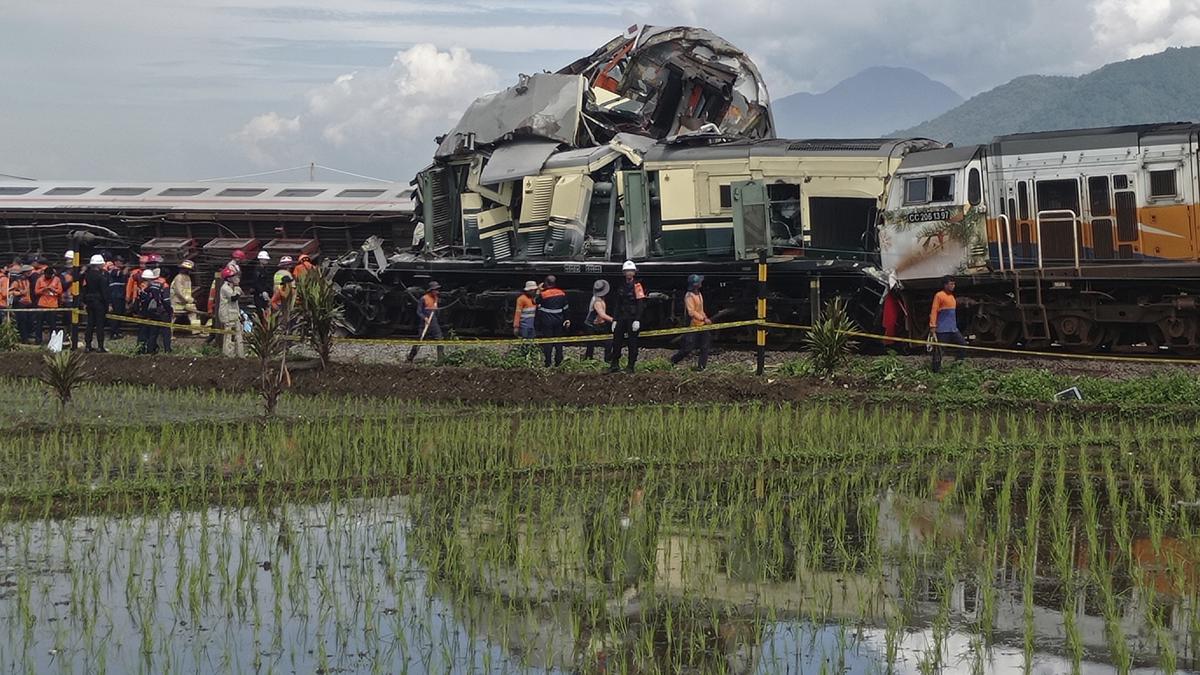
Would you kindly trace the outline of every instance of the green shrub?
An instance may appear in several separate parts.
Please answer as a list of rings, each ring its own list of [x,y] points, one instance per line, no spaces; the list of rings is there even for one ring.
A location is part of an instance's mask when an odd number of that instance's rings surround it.
[[[20,343],[20,335],[13,321],[7,319],[0,322],[0,352],[5,352],[14,351]]]
[[[301,332],[305,340],[317,354],[323,369],[329,364],[335,336],[337,331],[345,326],[345,316],[342,302],[332,282],[321,273],[313,271],[303,276],[297,282],[295,309]]]
[[[845,303],[838,297],[827,303],[825,310],[820,318],[804,337],[803,342],[808,351],[807,356],[816,375],[827,378],[849,363],[856,343],[848,333],[857,329],[846,311]]]
[[[50,388],[62,407],[69,404],[76,388],[87,380],[88,376],[83,369],[86,362],[86,358],[83,352],[76,350],[65,350],[58,352],[47,352],[43,357],[44,367],[38,379]]]

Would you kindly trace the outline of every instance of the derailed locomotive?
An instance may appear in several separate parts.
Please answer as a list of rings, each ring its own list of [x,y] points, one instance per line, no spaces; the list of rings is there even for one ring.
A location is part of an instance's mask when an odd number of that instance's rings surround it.
[[[705,274],[707,299],[725,320],[754,317],[758,283],[755,264],[761,255],[769,259],[769,317],[780,321],[807,322],[813,302],[835,295],[848,297],[858,320],[872,326],[889,285],[878,264],[877,221],[890,178],[908,152],[941,145],[924,139],[776,140],[766,87],[753,63],[732,45],[703,29],[646,27],[621,37],[557,73],[523,76],[515,87],[476,100],[452,131],[439,138],[433,164],[417,176],[413,249],[387,256],[377,240],[339,261],[337,273],[354,333],[410,331],[417,327],[413,306],[422,286],[434,278],[443,285],[443,322],[462,334],[506,334],[514,300],[525,281],[553,273],[571,298],[574,318],[582,318],[593,281],[599,277],[617,278],[622,261],[635,260],[650,294],[645,326],[662,327],[680,322],[685,278],[691,273]]]

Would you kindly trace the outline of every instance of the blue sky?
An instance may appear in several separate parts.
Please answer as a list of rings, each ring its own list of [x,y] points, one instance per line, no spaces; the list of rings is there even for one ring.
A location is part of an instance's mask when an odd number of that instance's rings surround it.
[[[1036,0],[933,2],[926,0],[749,0],[576,1],[416,2],[408,0],[342,0],[335,5],[307,0],[43,0],[32,2],[9,1],[0,24],[0,78],[6,93],[0,109],[0,172],[55,178],[198,179],[316,162],[366,174],[405,179],[426,162],[433,148],[432,137],[447,128],[474,96],[512,83],[517,73],[556,68],[591,51],[635,22],[707,26],[749,52],[759,64],[775,97],[798,91],[821,91],[870,65],[897,65],[915,68],[969,96],[1025,73],[1079,74],[1106,62],[1200,42],[1200,0]]]

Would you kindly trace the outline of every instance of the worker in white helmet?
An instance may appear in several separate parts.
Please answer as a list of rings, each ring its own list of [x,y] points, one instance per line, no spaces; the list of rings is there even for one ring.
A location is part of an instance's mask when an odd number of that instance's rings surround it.
[[[646,297],[646,293],[642,284],[637,278],[637,266],[632,260],[626,260],[622,267],[624,281],[616,290],[613,313],[613,342],[611,351],[609,372],[618,373],[622,348],[626,346],[628,350],[627,373],[634,373],[638,354],[638,340]]]
[[[89,352],[93,351],[93,335],[98,343],[98,352],[106,352],[105,344],[106,318],[108,307],[108,276],[105,270],[106,262],[101,254],[91,255],[88,266],[82,276],[82,286],[81,295],[87,318],[85,333],[85,350]]]

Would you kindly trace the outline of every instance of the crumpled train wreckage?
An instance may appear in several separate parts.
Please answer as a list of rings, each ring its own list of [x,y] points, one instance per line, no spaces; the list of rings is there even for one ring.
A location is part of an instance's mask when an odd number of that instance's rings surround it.
[[[515,86],[477,99],[450,132],[439,138],[433,165],[417,176],[417,216],[425,225],[417,228],[413,239],[424,238],[424,250],[449,255],[479,254],[495,262],[512,258],[603,256],[609,259],[626,254],[614,211],[622,208],[613,193],[622,194],[621,169],[639,167],[643,155],[658,142],[700,134],[728,140],[774,139],[774,127],[767,89],[758,70],[746,54],[707,30],[689,27],[648,27],[634,28],[589,55],[554,73],[523,75]]]

